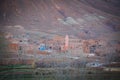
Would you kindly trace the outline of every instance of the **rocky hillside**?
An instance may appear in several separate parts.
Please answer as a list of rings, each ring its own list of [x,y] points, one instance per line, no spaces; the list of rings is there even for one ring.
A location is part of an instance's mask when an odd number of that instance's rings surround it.
[[[91,0],[93,1],[87,0],[0,0],[1,1],[0,6],[0,21],[1,27],[6,26],[11,26],[20,25],[24,27],[24,29],[28,30],[32,30],[43,31],[48,33],[52,33],[60,35],[63,35],[68,34],[76,37],[85,39],[94,38],[98,38],[103,37],[101,38],[107,37],[108,39],[111,38],[117,38],[118,34],[119,36],[120,26],[119,20],[120,21],[119,13],[120,15],[119,5],[120,1],[118,0]],[[5,27],[5,30],[11,30],[7,27]]]

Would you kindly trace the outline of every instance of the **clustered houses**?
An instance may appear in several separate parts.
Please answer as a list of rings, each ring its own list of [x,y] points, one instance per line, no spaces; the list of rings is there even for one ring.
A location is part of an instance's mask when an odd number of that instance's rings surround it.
[[[75,49],[79,50],[78,49],[83,51],[85,53],[95,53],[95,51],[97,47],[98,46],[102,44],[98,43],[101,41],[99,40],[91,40],[93,39],[87,40],[77,39],[69,38],[69,37],[67,34],[65,37],[61,36],[57,36],[54,38],[50,40],[45,40],[41,41],[41,44],[45,44],[47,50],[49,48],[53,51],[60,52],[58,51],[63,52],[65,52],[71,50],[77,50]]]
[[[51,39],[42,39],[34,41],[31,40],[25,37],[23,38],[13,38],[13,35],[9,33],[9,34],[6,35],[6,38],[10,41],[9,48],[12,51],[19,52],[19,50],[23,50],[24,48],[24,53],[28,53],[33,54],[35,49],[36,51],[36,52],[41,54],[41,52],[49,52],[47,53],[52,52],[50,53],[57,52],[55,53],[65,52],[71,50],[82,50],[84,54],[85,53],[100,53],[101,51],[99,47],[103,46],[105,47],[107,43],[105,42],[107,41],[99,40],[94,40],[92,39],[86,40],[71,38],[67,35],[63,37],[64,36],[56,36]],[[117,46],[119,46],[118,44],[116,47],[117,50]]]
[[[116,50],[120,52],[120,44],[113,45],[115,46],[115,47],[108,45],[108,41],[100,39],[98,41],[97,39],[95,40],[92,39],[86,40],[74,38],[69,37],[68,35],[64,36],[56,36],[51,39],[45,39],[41,38],[38,40],[33,41],[34,39],[29,38],[25,37],[21,38],[15,37],[11,34],[9,32],[8,34],[4,34],[6,35],[5,37],[9,42],[8,46],[9,51],[14,53],[19,53],[16,55],[22,54],[28,55],[31,54],[29,55],[40,54],[45,55],[51,53],[49,54],[56,53],[64,53],[69,52],[74,54],[75,53],[79,53],[79,54],[83,53],[89,55],[91,54],[89,53],[95,53],[97,55],[103,55],[108,53],[112,51],[112,52]],[[18,60],[10,60],[4,61],[3,65],[4,64],[6,64],[10,63],[14,64],[18,64],[22,63],[31,64],[35,62],[35,59],[31,58],[27,59],[23,60],[25,61],[21,60],[17,59]],[[41,46],[42,44],[42,48]],[[17,54],[13,54],[15,55]],[[42,49],[39,49],[40,48]]]

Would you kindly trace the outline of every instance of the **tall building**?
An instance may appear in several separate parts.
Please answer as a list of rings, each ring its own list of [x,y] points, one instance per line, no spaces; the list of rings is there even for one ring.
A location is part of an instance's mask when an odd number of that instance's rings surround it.
[[[65,37],[65,50],[68,50],[69,42],[69,36],[67,34]]]

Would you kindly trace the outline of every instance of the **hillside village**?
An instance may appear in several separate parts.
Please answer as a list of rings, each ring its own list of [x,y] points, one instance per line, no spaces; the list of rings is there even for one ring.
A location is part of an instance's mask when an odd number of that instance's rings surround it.
[[[0,80],[119,80],[120,68],[120,36],[119,38],[120,32],[120,0],[0,0]]]
[[[19,59],[20,55],[25,55],[27,56],[25,57],[23,57],[23,61],[26,60],[28,61],[25,63],[26,64],[30,64],[31,66],[35,59],[36,61],[35,55],[39,56],[44,55],[49,55],[60,54],[66,56],[68,56],[65,54],[72,54],[71,57],[78,57],[79,60],[79,57],[77,56],[85,55],[83,56],[89,59],[93,59],[93,61],[97,60],[96,57],[101,57],[100,62],[104,62],[104,58],[108,55],[106,54],[113,53],[119,53],[119,51],[120,45],[115,43],[116,44],[105,43],[109,41],[98,39],[88,39],[86,40],[81,38],[77,38],[67,35],[62,36],[58,35],[55,35],[51,37],[51,34],[49,37],[51,38],[38,36],[34,34],[29,32],[30,33],[24,33],[20,35],[13,34],[9,32],[4,34],[4,37],[7,41],[8,42],[7,47],[7,51],[11,53],[12,53],[13,57],[16,55],[18,56],[17,58]],[[19,64],[21,62],[20,60],[14,62],[12,58],[11,62],[10,60],[1,64],[11,64],[12,61],[13,63],[14,64]],[[38,38],[34,39],[33,38],[33,34],[35,38],[36,37]],[[41,58],[36,58],[39,60],[41,60]],[[28,57],[28,60],[25,58]],[[30,57],[32,56],[33,58]],[[120,54],[116,54],[118,55]]]

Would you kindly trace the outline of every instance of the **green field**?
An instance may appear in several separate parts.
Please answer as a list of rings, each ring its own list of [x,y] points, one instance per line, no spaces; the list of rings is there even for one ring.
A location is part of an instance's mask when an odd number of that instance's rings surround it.
[[[0,69],[2,69],[4,70],[1,70],[0,75],[0,80],[120,80],[119,73],[120,75],[120,72],[113,72],[103,71],[98,69],[82,68],[31,68],[30,66],[26,65],[10,65],[8,66],[0,66]]]

